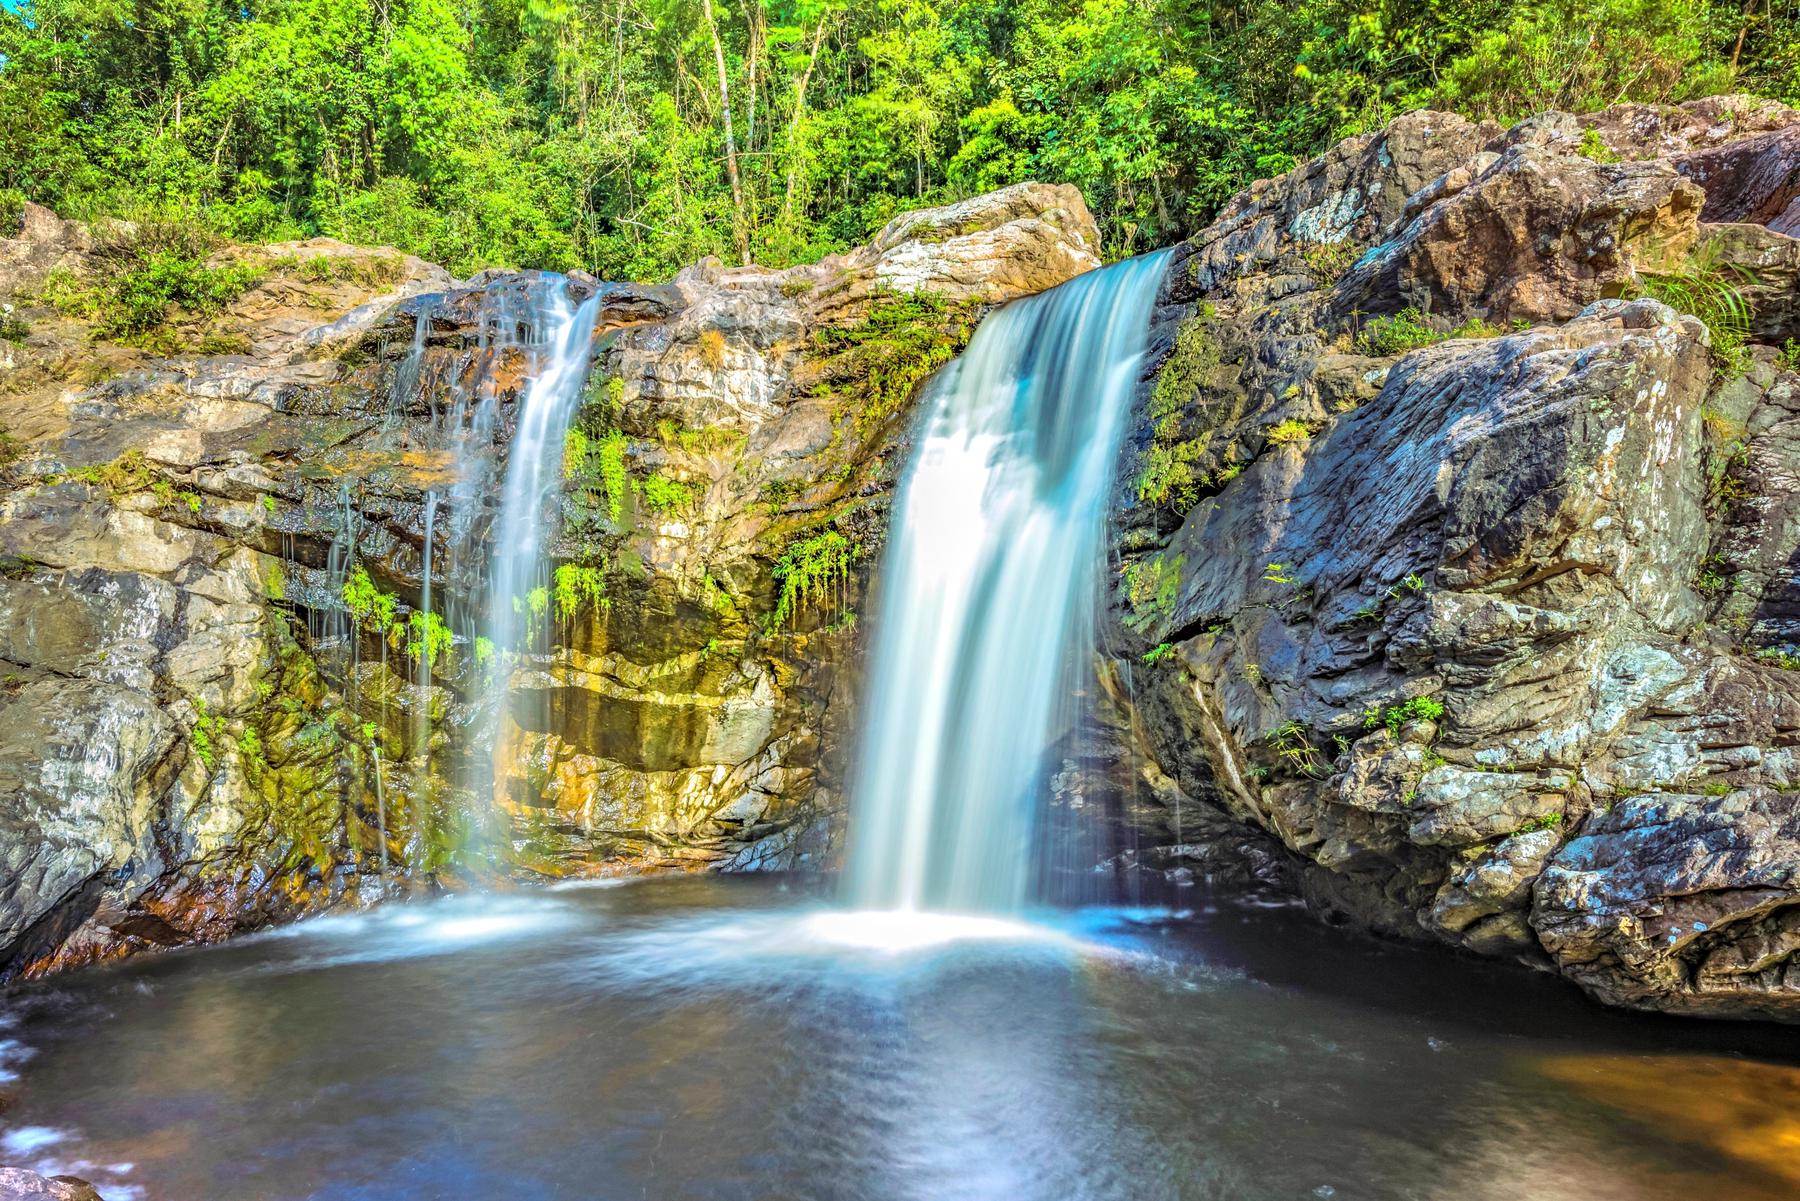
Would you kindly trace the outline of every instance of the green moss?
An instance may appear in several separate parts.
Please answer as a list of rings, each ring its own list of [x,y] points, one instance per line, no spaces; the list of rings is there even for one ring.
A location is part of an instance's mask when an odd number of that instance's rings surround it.
[[[657,437],[666,447],[696,454],[738,447],[746,441],[746,434],[741,430],[723,427],[691,428],[666,417],[657,423]]]
[[[1122,597],[1129,611],[1123,621],[1127,627],[1142,633],[1171,616],[1177,598],[1185,556],[1167,558],[1159,553],[1153,558],[1132,563],[1124,571],[1121,581]]]
[[[1158,375],[1149,400],[1148,417],[1152,426],[1152,440],[1140,460],[1136,491],[1139,502],[1186,511],[1198,498],[1200,486],[1195,466],[1210,444],[1211,430],[1189,439],[1183,437],[1183,416],[1188,405],[1199,395],[1220,364],[1220,352],[1207,327],[1210,310],[1203,310],[1180,325],[1173,348]]]
[[[854,412],[858,430],[874,429],[907,405],[923,382],[960,352],[974,332],[970,311],[964,306],[954,305],[934,293],[920,291],[909,295],[893,294],[876,298],[860,321],[850,326],[827,326],[814,334],[813,357],[822,362],[821,393],[838,397],[844,409]]]
[[[1600,135],[1597,129],[1589,128],[1584,133],[1577,150],[1578,154],[1595,162],[1603,164],[1612,164],[1622,161],[1622,156],[1608,145]]]

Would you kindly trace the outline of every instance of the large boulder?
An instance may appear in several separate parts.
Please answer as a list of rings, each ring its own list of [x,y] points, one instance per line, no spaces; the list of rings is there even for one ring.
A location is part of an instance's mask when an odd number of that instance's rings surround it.
[[[1162,806],[1158,834],[1181,853],[1139,856],[1160,867],[1195,859],[1213,868],[1245,843],[1205,814],[1223,811],[1264,841],[1246,871],[1294,887],[1321,911],[1391,935],[1435,940],[1556,970],[1611,1003],[1707,1015],[1800,1018],[1800,973],[1789,970],[1800,877],[1791,794],[1800,717],[1800,640],[1791,564],[1800,553],[1800,460],[1790,442],[1800,367],[1780,344],[1795,333],[1791,280],[1800,243],[1783,230],[1794,112],[1729,98],[1680,108],[1633,106],[1585,117],[1549,113],[1506,132],[1418,113],[1247,193],[1178,253],[1157,335],[1165,362],[1145,380],[1145,417],[1126,455],[1117,531],[1124,568],[1113,608],[1120,645],[1152,661],[1107,664],[1121,731],[1141,731],[1155,764],[1137,791]]]

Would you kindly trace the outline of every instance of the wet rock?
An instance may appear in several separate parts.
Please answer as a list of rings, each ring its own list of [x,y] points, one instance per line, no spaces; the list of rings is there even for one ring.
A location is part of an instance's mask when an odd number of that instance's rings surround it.
[[[45,1177],[26,1169],[5,1167],[0,1167],[0,1201],[103,1201],[99,1193],[87,1182],[68,1175]]]

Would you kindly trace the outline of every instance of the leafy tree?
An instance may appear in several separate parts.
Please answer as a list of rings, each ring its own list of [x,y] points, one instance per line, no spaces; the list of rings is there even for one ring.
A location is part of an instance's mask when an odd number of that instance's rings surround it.
[[[1137,252],[1185,236],[1249,181],[1283,171],[1331,142],[1424,104],[1510,121],[1547,106],[1586,110],[1622,100],[1668,101],[1737,88],[1800,102],[1800,0],[752,0],[5,0],[0,10],[0,192],[46,203],[73,217],[171,218],[251,242],[321,233],[418,252],[466,273],[487,265],[584,266],[610,277],[657,278],[704,254],[782,265],[848,247],[900,211],[1031,178],[1073,183],[1087,195],[1111,256]]]

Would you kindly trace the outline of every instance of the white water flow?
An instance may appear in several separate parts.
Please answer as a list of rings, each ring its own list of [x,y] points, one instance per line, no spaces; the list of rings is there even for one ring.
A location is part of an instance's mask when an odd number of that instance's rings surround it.
[[[990,912],[1014,910],[1027,898],[1035,823],[1045,788],[1044,754],[1072,716],[1072,694],[1094,658],[1095,598],[1101,583],[1103,529],[1114,465],[1167,256],[1159,253],[1093,271],[1042,295],[1013,303],[984,320],[966,351],[933,384],[929,415],[898,497],[883,573],[876,643],[855,785],[847,884],[850,903],[868,909]]]
[[[528,655],[546,650],[550,626],[547,543],[560,490],[565,437],[579,405],[588,369],[599,298],[598,294],[576,305],[559,279],[542,292],[531,321],[540,344],[537,363],[519,403],[490,550],[487,631],[496,659],[493,670],[482,675],[496,727],[493,743],[496,764],[501,763],[508,723],[507,701],[512,670]]]

